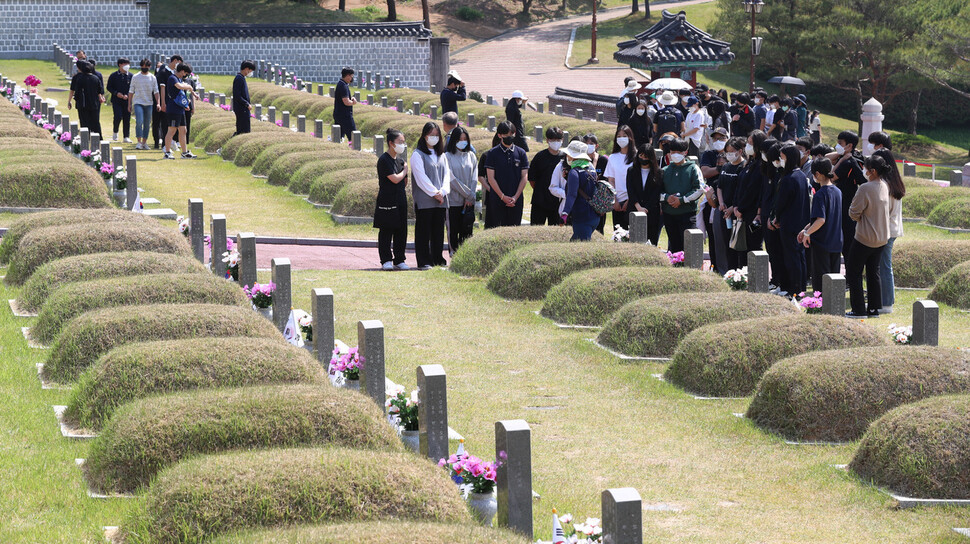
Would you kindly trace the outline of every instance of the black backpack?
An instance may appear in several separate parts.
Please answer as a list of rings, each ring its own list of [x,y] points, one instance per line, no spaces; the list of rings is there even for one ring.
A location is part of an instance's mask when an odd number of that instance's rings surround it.
[[[654,122],[657,126],[657,135],[660,136],[669,132],[673,132],[679,135],[680,133],[680,125],[675,114],[668,108],[664,108],[663,110],[659,111],[655,117]]]

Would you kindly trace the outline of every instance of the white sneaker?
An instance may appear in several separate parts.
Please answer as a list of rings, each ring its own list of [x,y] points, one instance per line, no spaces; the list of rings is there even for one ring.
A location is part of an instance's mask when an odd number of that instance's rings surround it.
[[[382,264],[382,270],[386,271],[390,271],[394,270],[394,266],[392,261],[387,261]]]
[[[170,159],[174,160],[175,156],[171,153],[166,151],[164,154],[164,158],[166,159]]]
[[[116,133],[114,133],[112,137],[112,141],[117,141],[118,139],[118,134]]]
[[[401,262],[394,266],[398,270],[410,270],[410,268],[405,262]]]
[[[132,143],[132,140],[129,138],[125,138],[123,139],[124,143]]]
[[[879,310],[879,314],[889,314],[893,313],[893,307],[894,306],[890,305],[888,306],[884,306]]]
[[[789,296],[788,295],[788,293],[789,292],[780,290],[775,293],[776,294],[783,297]]]

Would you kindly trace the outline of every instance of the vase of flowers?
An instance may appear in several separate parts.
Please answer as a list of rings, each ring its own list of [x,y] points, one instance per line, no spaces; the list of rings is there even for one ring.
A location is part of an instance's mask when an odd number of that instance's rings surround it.
[[[803,292],[798,294],[797,299],[799,307],[809,314],[822,314],[822,300],[821,292],[815,290],[811,296]]]
[[[176,218],[178,229],[181,234],[187,238],[191,235],[191,224],[189,219],[181,215]]]
[[[727,272],[724,277],[725,281],[732,290],[746,290],[748,282],[748,266],[743,267],[738,269],[734,269]]]
[[[227,264],[226,274],[226,278],[236,282],[238,282],[239,267],[240,254],[229,245],[230,241],[231,240],[227,239],[227,246],[229,250],[223,253],[223,262]]]
[[[255,310],[268,319],[272,320],[273,313],[272,308],[273,301],[272,296],[276,288],[275,284],[271,282],[267,284],[254,283],[252,287],[248,286],[244,286],[244,292],[250,300]]]
[[[684,259],[685,261],[685,255],[683,251],[675,252],[673,253],[667,250],[666,254],[668,258],[671,265],[675,267],[685,267]]]
[[[597,544],[602,543],[603,533],[600,518],[586,518],[586,521],[582,523],[573,523],[573,516],[568,513],[558,518],[564,530],[564,535],[570,544]]]
[[[341,342],[339,345],[336,345],[329,365],[329,372],[335,385],[345,388],[360,391],[360,378],[361,360],[358,347],[350,348]]]
[[[629,231],[625,229],[618,225],[616,225],[613,232],[612,237],[612,242],[629,242],[630,238]]]
[[[492,462],[483,460],[466,452],[461,452],[450,456],[447,460],[443,458],[439,460],[439,466],[446,467],[451,471],[451,479],[467,490],[467,502],[475,517],[481,524],[490,526],[497,511],[497,502],[495,496],[495,486],[497,475],[497,468],[502,464],[498,461]],[[505,453],[501,452],[500,457]]]
[[[313,353],[313,332],[312,317],[310,314],[303,311],[297,311],[299,312],[297,320],[297,324],[301,331],[304,337],[304,341],[303,346],[308,352]]]
[[[401,439],[407,448],[415,452],[419,452],[418,400],[418,389],[414,389],[409,396],[403,386],[398,385],[386,390],[387,399],[385,405],[389,417],[401,430]]]
[[[903,326],[893,323],[888,326],[888,332],[894,344],[907,345],[911,343],[912,336],[913,334],[911,326]]]
[[[36,93],[37,88],[43,81],[33,75],[28,75],[24,81],[28,88],[30,93]]]

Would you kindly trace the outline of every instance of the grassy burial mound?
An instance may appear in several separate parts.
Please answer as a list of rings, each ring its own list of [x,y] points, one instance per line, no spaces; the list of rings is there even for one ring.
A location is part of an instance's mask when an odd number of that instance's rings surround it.
[[[547,293],[542,309],[542,315],[561,323],[583,325],[602,325],[612,314],[626,303],[649,296],[693,292],[726,292],[730,289],[721,277],[698,270],[683,268],[619,267],[587,270],[571,274]]]
[[[87,479],[95,489],[119,492],[131,492],[145,485],[163,468],[195,455],[238,449],[307,446],[341,446],[349,448],[403,451],[403,445],[377,405],[367,396],[341,388],[313,385],[281,385],[215,390],[203,390],[140,399],[118,408],[92,446],[84,467]]]
[[[125,541],[131,543],[170,543],[197,542],[232,531],[250,528],[280,528],[294,525],[362,521],[382,521],[403,520],[444,522],[474,525],[464,503],[444,470],[412,454],[335,448],[302,448],[235,453],[190,459],[161,472],[148,489],[144,506],[137,509],[122,528]]]
[[[425,522],[387,521],[377,521],[328,525],[301,526],[283,529],[267,529],[234,533],[217,538],[211,542],[217,544],[343,544],[351,542],[355,544],[385,544],[393,542],[405,542],[415,544],[467,543],[482,544],[530,544],[529,540],[510,531],[476,526]]]
[[[949,270],[956,265],[963,262],[970,261],[970,240],[909,240],[904,237],[896,241],[893,250],[893,270],[896,287],[919,288],[930,288]]]
[[[204,265],[192,257],[168,254],[138,251],[80,255],[54,260],[37,268],[21,289],[18,301],[21,308],[30,311],[38,310],[51,294],[63,286],[77,282],[83,282],[109,278],[118,278],[149,274],[209,274]]]
[[[294,133],[287,131],[271,131],[269,132],[256,132],[237,136],[229,140],[222,148],[221,155],[224,160],[232,161],[236,166],[245,167],[251,167],[257,156],[269,146],[283,143],[302,144],[310,141],[306,135]]]
[[[318,151],[305,151],[287,154],[275,160],[270,167],[267,173],[267,183],[274,185],[288,186],[292,175],[303,166],[312,162],[319,161],[323,158]]]
[[[765,372],[780,360],[807,352],[842,348],[886,345],[885,335],[868,325],[858,321],[847,321],[842,316],[803,315],[782,315],[707,325],[691,332],[678,345],[671,364],[664,373],[665,379],[689,391],[707,396],[731,397],[746,396],[752,393]]]
[[[688,296],[678,294],[648,297],[628,303],[619,309],[607,322],[597,338],[600,343],[616,351],[627,355],[646,357],[668,357],[673,355],[680,342],[692,331],[706,325],[721,323],[728,329],[737,325],[726,322],[760,317],[797,315],[800,311],[787,299],[773,295],[732,291],[723,293],[693,293]]]
[[[23,237],[33,230],[56,226],[71,226],[77,228],[80,224],[95,223],[146,223],[157,225],[157,221],[141,214],[135,214],[125,210],[111,209],[98,210],[78,209],[67,209],[54,211],[26,214],[19,218],[11,225],[0,243],[0,264],[7,264],[13,256]]]
[[[937,397],[898,407],[871,424],[862,441],[849,467],[862,478],[906,496],[920,498],[949,499],[970,499],[970,394]]]
[[[133,400],[160,394],[193,390],[299,383],[318,385],[325,384],[326,376],[322,367],[308,352],[274,339],[235,337],[213,338],[199,338],[133,343],[114,348],[102,356],[80,376],[72,393],[65,416],[68,421],[82,428],[98,430],[117,408]]]
[[[376,167],[372,165],[344,168],[340,169],[336,165],[312,180],[308,189],[308,198],[313,202],[326,204],[334,202],[337,196],[344,187],[359,180],[365,180],[372,177],[376,179]],[[310,163],[300,170],[312,167],[319,163]],[[295,190],[291,182],[290,191],[299,192]],[[407,191],[409,199],[412,191]],[[332,161],[336,163],[342,163],[345,161]]]
[[[379,186],[375,169],[369,169],[369,177],[348,182],[336,193],[331,210],[332,214],[356,217],[372,217],[375,209],[375,204]],[[412,192],[407,190],[407,210],[409,219],[414,219],[414,209],[412,197]]]
[[[519,227],[501,227],[477,232],[462,245],[453,257],[450,269],[461,276],[484,277],[490,275],[505,256],[514,250],[525,245],[546,242],[567,242],[572,235],[572,229],[548,226],[523,226]],[[600,236],[594,240],[603,240]]]
[[[131,343],[158,340],[171,340],[204,337],[226,337],[237,336],[279,339],[283,338],[270,321],[255,312],[235,306],[204,304],[158,304],[160,305],[129,306],[96,310],[83,314],[67,323],[52,350],[44,369],[46,379],[62,383],[72,382],[101,356],[115,347]]]
[[[237,305],[243,308],[249,308],[251,303],[237,285],[210,274],[150,274],[145,275],[103,279],[75,283],[61,288],[52,293],[42,308],[35,326],[32,330],[32,336],[43,343],[48,343],[54,340],[68,321],[88,311],[104,308],[151,304],[208,304]]]
[[[747,414],[758,426],[791,439],[806,441],[851,441],[860,438],[871,422],[895,407],[931,396],[957,392],[970,392],[970,354],[958,350],[930,347],[904,346],[882,346],[807,353],[781,361],[766,372],[758,387]]]
[[[935,185],[933,186],[925,186],[907,187],[906,195],[902,200],[904,217],[917,218],[928,218],[933,209],[942,203],[953,199],[970,197],[970,188],[958,187],[951,187],[943,188]]]
[[[329,179],[333,175],[349,170],[370,170],[370,174],[359,174],[354,177],[343,174],[339,179],[340,183],[330,196],[331,200],[336,193],[346,182],[376,174],[376,161],[371,158],[349,158],[347,159],[317,160],[303,165],[291,175],[287,186],[289,191],[296,194],[309,194],[313,186],[325,179]]]
[[[221,149],[236,136],[235,121],[230,123],[222,124],[217,124],[210,127],[209,133],[205,135],[201,135],[195,140],[195,144],[204,148],[207,153],[215,153]],[[251,127],[251,131],[257,133],[277,133],[278,127],[264,123],[253,123]]]
[[[252,162],[252,173],[255,175],[267,175],[270,169],[275,162],[281,158],[292,153],[313,152],[322,153],[318,157],[321,159],[331,157],[323,153],[329,151],[327,147],[322,141],[304,138],[305,141],[276,143],[268,146],[258,153]]]
[[[16,253],[11,259],[5,280],[9,285],[21,285],[43,264],[69,256],[111,252],[144,251],[185,256],[191,256],[191,250],[185,238],[175,230],[156,224],[127,224],[97,223],[74,227],[66,226],[50,227],[34,230],[23,237]]]
[[[516,249],[505,257],[489,278],[487,288],[504,299],[537,300],[544,297],[549,289],[561,282],[566,276],[574,272],[597,268],[624,266],[646,266],[669,267],[669,261],[666,255],[653,246],[613,243],[548,243]]]
[[[970,229],[970,198],[954,198],[941,203],[932,210],[927,218],[927,222],[934,225],[950,228],[965,229]]]
[[[61,157],[52,157],[30,161],[0,161],[0,206],[9,207],[53,208],[109,208],[111,204],[102,177],[89,166],[62,153]]]
[[[934,288],[930,293],[929,298],[935,301],[944,303],[948,305],[966,310],[970,310],[970,260],[955,266],[945,273],[937,282]]]

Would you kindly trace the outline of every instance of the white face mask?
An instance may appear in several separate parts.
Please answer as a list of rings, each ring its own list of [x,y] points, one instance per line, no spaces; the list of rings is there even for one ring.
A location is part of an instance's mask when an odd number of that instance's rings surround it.
[[[671,163],[676,164],[680,163],[680,162],[684,161],[685,157],[685,155],[680,153],[671,153],[670,156]]]
[[[623,103],[629,106],[630,100],[628,97],[624,97],[623,99]]]
[[[620,148],[627,147],[629,143],[629,138],[627,137],[617,137],[616,139],[616,143]]]
[[[594,144],[588,144],[587,147],[587,152],[588,154],[592,154],[596,152],[596,145]]]
[[[748,156],[753,156],[755,155],[755,151],[753,146],[751,143],[747,143],[745,147],[745,154]]]
[[[801,151],[800,153],[800,157],[803,159],[807,158],[809,154],[809,151]]]
[[[130,67],[130,66],[126,64],[121,66],[121,70],[124,72],[128,72]]]
[[[468,142],[466,141],[460,141],[456,143],[456,145],[457,149],[461,150],[465,150],[468,146]]]
[[[766,153],[762,152],[761,155],[763,161],[768,162],[768,161]]]
[[[641,116],[645,114],[646,110],[644,109],[637,109],[636,111],[637,115]]]
[[[729,152],[725,154],[725,157],[728,162],[733,163],[737,162],[739,158],[740,158],[738,153],[736,152]]]
[[[682,102],[685,106],[686,105],[689,99],[689,97],[685,97],[683,99],[682,97]]]
[[[779,168],[785,168],[787,163],[785,159],[781,159],[780,161],[779,159]]]
[[[776,160],[771,162],[775,168],[781,168],[783,167],[783,163],[782,165],[781,161]]]
[[[405,153],[406,149],[406,144],[402,143],[398,144],[394,144],[394,150],[396,154],[401,154]]]
[[[759,97],[760,98],[755,98],[755,103],[756,105],[760,105],[763,103],[763,99]]]
[[[715,141],[713,142],[712,143],[712,148],[717,151],[722,151],[727,143],[724,141]]]
[[[426,137],[426,141],[429,147],[433,147],[437,145],[440,140],[439,136],[435,136],[431,135],[433,136],[428,136]]]
[[[867,168],[863,167],[863,175],[868,181],[869,177],[869,172]]]
[[[836,153],[840,155],[844,154],[845,153],[845,149],[841,144],[837,144],[835,148]]]
[[[557,151],[561,148],[562,142],[563,141],[549,141],[549,149],[553,151]]]

